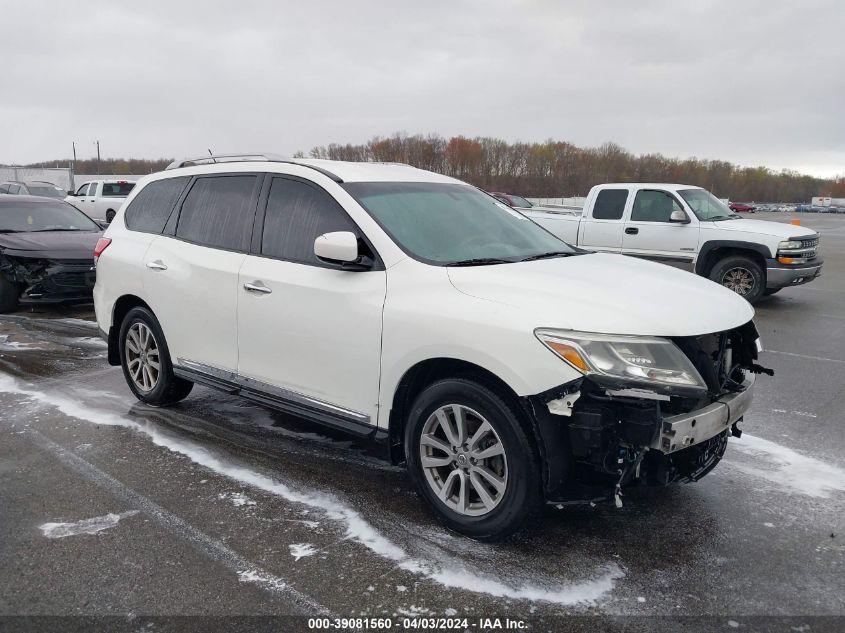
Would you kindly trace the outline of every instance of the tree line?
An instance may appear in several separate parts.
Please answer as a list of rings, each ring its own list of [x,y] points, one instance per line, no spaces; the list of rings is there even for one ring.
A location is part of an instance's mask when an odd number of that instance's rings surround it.
[[[533,197],[564,197],[585,195],[593,185],[608,182],[671,182],[702,186],[720,197],[738,201],[807,202],[815,195],[845,195],[845,178],[823,179],[788,170],[777,171],[764,167],[744,167],[725,161],[694,158],[680,159],[655,153],[635,155],[614,143],[607,143],[595,148],[579,147],[565,141],[525,142],[509,143],[497,138],[456,136],[448,139],[435,134],[420,135],[395,134],[389,137],[376,137],[363,144],[331,144],[313,148],[309,153],[310,157],[340,160],[398,162],[441,173],[467,181],[486,190],[501,191]]]
[[[808,203],[811,197],[819,195],[845,197],[845,177],[822,179],[789,170],[776,171],[765,167],[745,167],[719,160],[668,157],[658,153],[635,155],[616,144],[610,142],[594,148],[579,147],[565,141],[525,142],[510,143],[497,138],[460,136],[446,138],[436,134],[412,135],[398,133],[388,137],[377,136],[362,144],[332,144],[315,147],[307,154],[311,157],[337,160],[399,162],[455,177],[490,191],[501,191],[533,197],[564,197],[585,195],[593,185],[608,182],[673,182],[702,186],[719,197],[739,201]],[[140,175],[162,170],[174,159],[164,158],[155,160],[106,158],[99,161],[99,173]],[[94,174],[98,172],[96,159],[76,160],[75,173]],[[31,167],[69,166],[72,161],[65,159],[29,165]],[[294,156],[305,157],[305,152],[297,152]]]

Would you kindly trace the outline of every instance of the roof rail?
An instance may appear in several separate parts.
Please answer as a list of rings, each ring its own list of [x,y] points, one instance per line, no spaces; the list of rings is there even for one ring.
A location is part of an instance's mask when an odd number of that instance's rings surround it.
[[[272,153],[258,152],[260,153],[218,154],[200,156],[193,158],[188,158],[175,161],[166,167],[166,170],[175,169],[190,166],[214,163],[241,162],[257,161],[262,162],[273,162],[293,164],[312,169],[328,177],[338,183],[344,182],[340,177],[330,171],[320,167],[301,162],[287,157]]]

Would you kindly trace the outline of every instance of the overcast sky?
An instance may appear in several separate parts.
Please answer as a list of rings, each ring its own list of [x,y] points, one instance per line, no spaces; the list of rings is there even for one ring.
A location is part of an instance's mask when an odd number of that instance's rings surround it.
[[[356,143],[396,132],[497,137],[512,141],[565,140],[586,147],[613,141],[634,152],[723,159],[742,164],[792,168],[822,176],[845,173],[845,3],[841,0],[731,0],[546,1],[368,1],[140,0],[125,2],[0,0],[2,31],[0,38],[0,163],[24,163],[69,156],[74,140],[80,157],[91,157],[98,138],[103,156],[155,158],[193,155],[207,151],[272,151],[288,154],[331,142]]]

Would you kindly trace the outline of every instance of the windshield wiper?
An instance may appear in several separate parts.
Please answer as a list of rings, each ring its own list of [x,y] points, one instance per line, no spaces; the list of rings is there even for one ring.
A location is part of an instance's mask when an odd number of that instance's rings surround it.
[[[740,219],[738,215],[731,215],[729,216],[717,216],[710,218],[711,221],[726,220]]]
[[[475,258],[450,262],[444,264],[447,266],[472,266],[487,265],[509,263],[513,263],[513,260],[509,260],[497,258],[491,258]]]
[[[84,229],[66,228],[50,228],[46,229],[41,229],[30,231],[34,233],[41,232],[51,232],[70,231],[74,232],[78,231],[82,231]]]
[[[26,231],[11,229],[0,229],[0,233],[21,233]]]
[[[552,251],[548,252],[539,254],[526,257],[517,261],[523,262],[550,258],[557,257],[565,257],[574,254],[570,252],[558,251]]]

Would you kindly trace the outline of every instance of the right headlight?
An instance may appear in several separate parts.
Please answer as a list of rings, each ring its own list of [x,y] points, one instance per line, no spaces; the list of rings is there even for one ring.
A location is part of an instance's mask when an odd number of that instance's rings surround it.
[[[589,375],[599,382],[619,387],[634,386],[671,391],[707,390],[706,384],[692,363],[672,341],[663,338],[600,334],[550,329],[537,329],[534,334],[551,351],[585,375]]]

